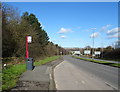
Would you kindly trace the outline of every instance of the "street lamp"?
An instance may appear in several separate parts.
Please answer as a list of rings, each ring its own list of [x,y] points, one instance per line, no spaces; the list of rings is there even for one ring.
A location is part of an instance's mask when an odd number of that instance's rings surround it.
[[[93,44],[92,55],[93,60],[94,58],[94,39],[95,33],[94,35],[94,30],[96,30],[96,28],[91,28],[92,31],[93,29],[93,42],[92,46]]]

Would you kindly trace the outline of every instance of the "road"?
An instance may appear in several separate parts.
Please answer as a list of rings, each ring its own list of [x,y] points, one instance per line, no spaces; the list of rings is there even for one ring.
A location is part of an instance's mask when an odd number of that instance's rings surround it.
[[[90,62],[77,59],[73,58],[69,56],[64,56],[64,61],[60,64],[54,69],[54,75],[55,79],[56,87],[58,90],[114,90],[118,89],[118,68],[108,66],[95,63]]]

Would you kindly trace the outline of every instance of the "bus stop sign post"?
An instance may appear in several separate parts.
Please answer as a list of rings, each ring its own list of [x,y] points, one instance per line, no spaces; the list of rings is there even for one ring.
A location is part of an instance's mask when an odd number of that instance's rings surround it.
[[[26,58],[29,58],[29,54],[28,43],[31,43],[32,41],[32,37],[30,36],[26,36]]]
[[[26,60],[29,56],[28,45],[28,36],[26,36]]]
[[[33,70],[33,58],[29,58],[29,50],[28,47],[29,49],[28,44],[29,43],[33,42],[32,41],[32,37],[30,36],[26,36],[26,62],[27,60],[26,65],[27,70]]]

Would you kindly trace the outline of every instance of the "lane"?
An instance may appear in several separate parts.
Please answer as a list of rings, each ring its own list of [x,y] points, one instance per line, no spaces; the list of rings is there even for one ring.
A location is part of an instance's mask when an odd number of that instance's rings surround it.
[[[107,85],[106,84],[104,81],[97,77],[92,75],[92,74],[81,69],[77,67],[73,64],[68,61],[63,61],[62,63],[57,66],[54,70],[54,74],[55,82],[57,90],[114,90],[111,86]]]
[[[64,60],[69,62],[70,63],[83,70],[86,72],[87,72],[95,76],[100,78],[101,79],[107,84],[117,89],[118,89],[118,68],[108,66],[100,64],[90,62],[86,61],[73,58],[69,56],[64,56],[64,58],[63,56]]]

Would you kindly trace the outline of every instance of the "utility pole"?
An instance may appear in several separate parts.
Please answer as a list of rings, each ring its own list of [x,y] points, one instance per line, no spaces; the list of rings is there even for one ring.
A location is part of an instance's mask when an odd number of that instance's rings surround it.
[[[94,58],[94,38],[95,34],[94,36],[94,30],[96,30],[96,28],[92,28],[93,32],[93,42],[92,46],[93,44],[92,55],[93,60]]]
[[[102,47],[101,46],[102,50],[101,52],[102,52],[101,58],[103,58],[103,39],[102,41],[102,45],[101,43]]]
[[[93,32],[93,46],[92,57],[94,60],[94,29]]]

